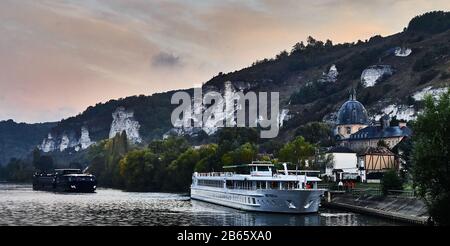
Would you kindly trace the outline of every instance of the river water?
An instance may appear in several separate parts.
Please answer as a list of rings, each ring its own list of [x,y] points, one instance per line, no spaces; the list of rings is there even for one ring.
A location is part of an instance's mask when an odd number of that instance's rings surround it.
[[[299,215],[294,215],[259,213],[251,213],[195,201],[191,201],[187,195],[162,193],[132,193],[111,189],[98,189],[96,193],[90,194],[70,194],[39,191],[33,191],[30,185],[0,184],[0,225],[48,225],[52,226],[67,225],[71,226],[82,225],[134,225],[157,226],[188,226],[192,225],[211,226],[281,226],[285,225],[300,226],[330,226],[401,225],[398,223],[373,217],[338,210],[322,209],[317,214]]]

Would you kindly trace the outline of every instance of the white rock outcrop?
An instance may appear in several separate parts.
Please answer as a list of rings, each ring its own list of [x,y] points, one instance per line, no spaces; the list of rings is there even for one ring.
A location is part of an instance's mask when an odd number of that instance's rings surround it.
[[[44,139],[42,143],[39,147],[42,151],[46,153],[54,151],[55,149],[56,144],[54,139],[51,133],[49,133],[47,137],[47,138]]]
[[[364,87],[370,87],[375,86],[377,82],[378,82],[382,79],[388,76],[390,76],[394,73],[394,69],[390,66],[388,65],[376,65],[368,68],[363,71],[361,77],[361,82]]]
[[[235,112],[236,112],[235,107],[226,107],[226,105],[236,105],[236,103],[240,98],[231,82],[226,82],[224,86],[224,90],[222,94],[222,98],[216,102],[216,107],[211,109],[213,110],[211,116],[203,122],[202,114],[204,113],[207,108],[201,101],[193,101],[192,104],[193,105],[192,112],[181,119],[177,120],[174,124],[175,128],[171,130],[167,133],[165,135],[175,134],[180,135],[193,135],[198,134],[199,130],[203,130],[206,134],[211,135],[217,132],[220,126],[226,125],[225,119],[229,119],[233,117]],[[191,125],[191,121],[202,127],[196,127],[192,126],[188,127],[184,127],[187,125]],[[229,121],[232,126],[236,125],[236,121]],[[197,117],[198,114],[201,117]]]
[[[412,52],[412,50],[410,48],[396,47],[394,51],[395,56],[401,57],[405,57],[409,56]]]
[[[118,107],[112,114],[113,120],[111,124],[110,132],[109,134],[109,138],[114,138],[119,132],[119,134],[125,131],[127,135],[128,140],[134,143],[141,143],[142,139],[139,133],[140,126],[139,122],[135,120],[134,116],[134,112],[128,111],[123,107]]]
[[[80,148],[84,150],[85,149],[86,149],[93,144],[95,143],[91,141],[88,128],[86,127],[82,127],[81,130],[81,134],[79,142]],[[75,150],[77,151],[76,148]]]
[[[62,152],[68,148],[70,144],[70,140],[68,136],[66,135],[68,134],[63,134],[61,140],[59,147],[60,152]]]
[[[425,96],[429,94],[430,95],[434,98],[437,99],[444,93],[449,89],[447,87],[439,88],[432,88],[431,86],[427,86],[429,87],[426,87],[421,90],[414,93],[412,97],[417,101],[422,101],[425,97]]]
[[[291,117],[291,115],[289,115],[289,110],[287,109],[282,109],[281,113],[279,115],[278,119],[278,123],[279,127],[282,127],[283,126],[285,121],[288,121]]]
[[[396,117],[397,120],[403,120],[408,121],[415,120],[417,117],[417,113],[413,105],[407,106],[409,105],[404,105],[390,104],[381,110],[381,113],[379,114],[374,115],[374,120],[379,121],[382,116],[386,114],[390,116],[391,118]]]
[[[339,73],[336,67],[337,66],[333,64],[330,68],[328,72],[328,73],[323,72],[322,76],[319,81],[322,82],[329,82],[333,83],[337,81],[337,76],[338,78]]]
[[[89,135],[89,131],[87,127],[81,127],[81,135],[79,140],[77,140],[74,133],[68,134],[65,132],[61,135],[54,137],[52,133],[49,133],[47,137],[43,140],[42,144],[38,146],[39,149],[46,153],[55,151],[59,150],[61,152],[65,151],[69,149],[74,148],[74,150],[78,152],[78,151],[86,149],[90,146],[95,143],[90,139]]]

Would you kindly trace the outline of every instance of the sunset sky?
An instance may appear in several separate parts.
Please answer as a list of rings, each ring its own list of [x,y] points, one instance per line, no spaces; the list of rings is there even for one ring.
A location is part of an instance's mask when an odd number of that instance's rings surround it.
[[[450,10],[450,0],[367,0],[319,0],[313,1],[281,0],[219,0],[215,1],[185,0],[164,1],[160,0],[0,0],[0,120],[13,119],[18,122],[33,122],[56,121],[82,112],[85,108],[96,103],[137,94],[148,94],[180,88],[187,88],[206,81],[220,72],[230,72],[247,66],[259,59],[273,57],[283,49],[289,50],[296,42],[305,40],[308,35],[324,40],[330,38],[334,43],[364,40],[376,34],[390,35],[401,31],[413,16],[432,10]]]

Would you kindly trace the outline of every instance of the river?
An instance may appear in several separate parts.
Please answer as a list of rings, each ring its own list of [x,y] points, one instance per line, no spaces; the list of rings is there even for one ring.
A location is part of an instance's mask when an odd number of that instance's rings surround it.
[[[334,226],[401,225],[397,222],[349,212],[327,209],[321,209],[318,214],[296,215],[257,213],[251,213],[190,200],[189,196],[181,194],[157,193],[133,193],[110,189],[98,189],[96,193],[90,194],[80,194],[56,193],[32,190],[31,185],[5,184],[0,184],[0,225],[44,225],[55,226],[66,225],[70,226],[85,225],[122,225],[157,226],[223,226],[281,226],[285,225],[296,226]]]

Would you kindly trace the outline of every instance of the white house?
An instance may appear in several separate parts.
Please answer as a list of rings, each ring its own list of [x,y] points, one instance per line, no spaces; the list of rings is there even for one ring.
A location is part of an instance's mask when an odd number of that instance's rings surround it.
[[[335,181],[344,179],[361,180],[360,172],[358,166],[357,157],[357,153],[346,147],[340,146],[336,146],[327,151],[327,155],[332,155],[333,159],[332,166],[327,166],[325,172],[325,176],[329,176],[331,180]]]

